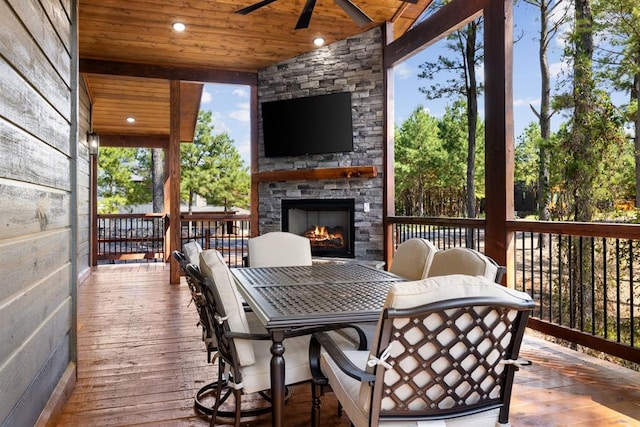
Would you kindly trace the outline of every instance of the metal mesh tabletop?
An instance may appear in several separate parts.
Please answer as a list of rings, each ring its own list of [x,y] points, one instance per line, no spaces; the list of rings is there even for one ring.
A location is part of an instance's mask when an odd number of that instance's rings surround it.
[[[404,279],[388,272],[357,264],[316,264],[309,266],[285,267],[236,268],[231,270],[238,283],[238,289],[252,307],[267,329],[272,329],[360,321],[376,321],[390,287],[395,283]]]
[[[332,283],[355,282],[399,281],[399,277],[386,272],[357,264],[317,264],[309,266],[248,268],[234,269],[234,275],[244,282],[252,286],[284,285],[291,284]]]
[[[337,283],[333,284],[322,283],[312,285],[270,286],[261,287],[256,290],[258,294],[268,302],[276,312],[282,315],[312,315],[334,314],[350,312],[379,311],[383,305],[387,292],[394,282],[380,282]]]

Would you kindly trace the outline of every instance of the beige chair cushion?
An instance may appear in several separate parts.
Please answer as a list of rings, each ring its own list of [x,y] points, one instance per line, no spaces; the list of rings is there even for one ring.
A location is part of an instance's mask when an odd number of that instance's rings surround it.
[[[221,254],[216,249],[211,249],[200,252],[200,268],[203,275],[208,278],[217,289],[227,316],[231,331],[237,332],[250,333],[250,328],[249,323],[245,314],[242,302],[237,293],[235,282]],[[252,344],[249,340],[236,339],[235,341],[240,366],[246,366],[255,363],[255,359]]]
[[[427,277],[443,276],[454,274],[462,274],[472,276],[482,276],[494,281],[498,270],[497,265],[493,263],[490,259],[483,254],[472,249],[457,247],[435,252]]]
[[[270,370],[272,340],[257,340],[252,342],[253,351],[255,358],[255,363],[241,367],[243,392],[250,393],[270,389]],[[284,342],[285,352],[284,356],[285,360],[285,385],[294,384],[310,380],[311,375],[308,358],[308,352],[310,335],[299,336],[301,337],[287,338]]]
[[[202,251],[202,247],[200,245],[197,241],[189,241],[183,245],[183,252],[188,262],[192,264],[199,265],[199,255]]]
[[[285,385],[296,384],[302,382],[309,381],[312,377],[309,365],[309,345],[310,335],[304,335],[299,337],[286,338],[283,342],[285,349],[284,357],[285,361]],[[270,384],[271,340],[257,340],[253,342],[253,349],[256,361],[254,364],[247,366],[241,368],[243,390],[247,393],[270,389]],[[329,331],[328,333],[337,345],[344,350],[349,350],[356,347],[351,340],[340,333],[342,331]]]
[[[390,272],[411,280],[418,280],[426,278],[435,254],[438,250],[436,246],[427,239],[416,238],[412,238],[405,241],[398,246],[394,255],[390,270]]]
[[[250,267],[302,266],[303,265],[312,265],[311,246],[308,238],[291,233],[285,232],[272,232],[249,239],[248,244],[248,259]]]

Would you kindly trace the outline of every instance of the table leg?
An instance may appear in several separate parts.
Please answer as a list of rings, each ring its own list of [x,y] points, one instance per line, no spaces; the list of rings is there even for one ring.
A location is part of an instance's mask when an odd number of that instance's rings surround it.
[[[284,421],[285,383],[285,361],[283,356],[285,349],[283,344],[284,334],[282,331],[275,331],[271,332],[272,342],[271,352],[272,356],[270,364],[272,405],[272,427],[284,427]]]

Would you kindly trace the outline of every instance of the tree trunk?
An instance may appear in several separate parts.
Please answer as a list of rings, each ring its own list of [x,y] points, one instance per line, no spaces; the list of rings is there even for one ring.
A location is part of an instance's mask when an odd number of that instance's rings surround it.
[[[153,213],[160,213],[164,211],[164,169],[163,150],[158,148],[151,149],[152,171],[152,195]]]
[[[592,198],[595,169],[594,163],[600,160],[594,158],[591,138],[590,117],[592,113],[594,83],[592,67],[593,49],[593,19],[591,9],[591,0],[575,0],[575,28],[574,75],[573,96],[574,108],[572,130],[570,141],[569,153],[573,158],[569,168],[568,182],[571,187],[573,202],[574,221],[591,222],[593,215],[593,202]],[[587,287],[584,282],[588,276],[591,266],[587,239],[570,239],[572,247],[570,266],[571,270],[568,290],[572,298],[569,310],[571,326],[576,325],[579,320],[579,313],[577,308],[582,304],[583,289]]]
[[[475,156],[478,108],[477,99],[478,94],[477,87],[477,81],[475,69],[475,65],[477,26],[476,21],[472,21],[467,27],[467,39],[465,51],[465,64],[468,77],[467,96],[468,145],[466,183],[467,181],[467,218],[476,218],[475,193]],[[470,248],[475,248],[474,235],[472,230],[468,229],[466,233],[466,245]]]
[[[544,143],[549,140],[551,135],[550,92],[551,92],[550,77],[547,54],[549,39],[548,17],[549,7],[546,0],[541,0],[540,7],[540,32],[539,57],[541,76],[541,101],[539,117],[539,121],[541,136],[543,141],[539,148],[538,193],[538,214],[540,220],[549,220],[549,190],[548,185],[549,181],[548,158],[548,154]]]
[[[475,64],[477,25],[476,21],[472,21],[467,27],[467,34],[465,52],[465,59],[466,71],[468,76],[467,97],[468,144],[466,181],[467,183],[467,218],[475,218],[475,156],[478,108],[477,101],[477,80],[475,72]]]
[[[634,77],[634,87],[632,91],[632,101],[635,97],[637,108],[634,124],[635,132],[634,138],[635,156],[635,172],[636,194],[636,200],[635,204],[636,208],[640,207],[640,73],[636,73]],[[640,57],[640,52],[638,56]]]

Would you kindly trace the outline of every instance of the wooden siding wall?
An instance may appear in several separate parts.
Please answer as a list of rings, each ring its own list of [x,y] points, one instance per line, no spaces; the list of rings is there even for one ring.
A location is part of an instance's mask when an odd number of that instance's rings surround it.
[[[78,218],[77,227],[77,266],[78,274],[80,278],[86,277],[89,273],[90,269],[90,226],[91,222],[90,209],[90,167],[88,147],[86,139],[87,132],[90,130],[90,99],[83,81],[80,78],[78,114],[78,134],[77,139],[78,143],[77,164],[77,214]]]
[[[74,63],[75,41],[73,22],[75,16],[76,0],[0,0],[0,134],[0,424],[4,426],[32,426],[51,395],[64,371],[73,359],[73,295],[75,291],[76,259],[81,255],[74,248],[83,232],[75,238],[76,173],[75,96]],[[83,204],[79,211],[88,210]]]

